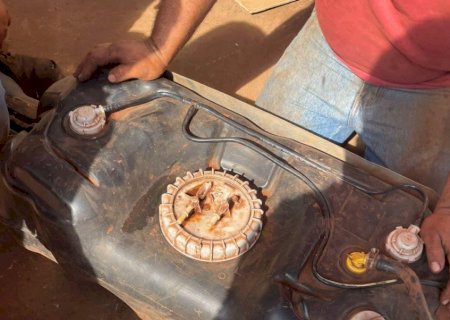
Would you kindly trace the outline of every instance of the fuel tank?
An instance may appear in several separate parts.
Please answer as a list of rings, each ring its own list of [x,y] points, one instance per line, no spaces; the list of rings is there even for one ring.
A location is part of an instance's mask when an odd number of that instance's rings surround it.
[[[377,314],[387,319],[417,319],[417,305],[412,303],[405,286],[391,275],[375,270],[361,274],[348,271],[347,259],[352,252],[368,252],[374,247],[384,254],[386,237],[397,227],[418,224],[427,212],[423,207],[424,196],[414,188],[405,187],[388,191],[391,186],[367,173],[310,146],[270,134],[246,118],[165,78],[149,82],[133,81],[109,85],[104,74],[85,83],[77,83],[72,79],[65,79],[50,91],[41,102],[54,106],[29,133],[19,134],[3,148],[0,165],[0,220],[14,231],[27,247],[57,261],[67,272],[99,283],[122,299],[144,318],[155,319],[354,319],[362,313]],[[439,288],[446,280],[445,273],[433,276],[427,269],[426,256],[409,265],[423,282],[422,289],[432,314],[438,306]],[[97,127],[94,131],[84,130],[92,119]],[[274,115],[266,114],[267,121],[278,121]],[[74,117],[82,129],[74,128]]]

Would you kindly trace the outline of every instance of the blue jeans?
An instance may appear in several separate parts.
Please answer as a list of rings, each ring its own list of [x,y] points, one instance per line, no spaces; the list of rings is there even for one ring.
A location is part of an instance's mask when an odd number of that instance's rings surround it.
[[[365,155],[368,160],[378,163],[441,192],[447,176],[450,171],[450,88],[434,89],[404,89],[380,87],[365,83],[340,62],[325,40],[314,12],[312,16],[287,49],[275,67],[256,103],[260,107],[336,143],[341,144],[348,140],[354,132],[358,133],[366,145]]]

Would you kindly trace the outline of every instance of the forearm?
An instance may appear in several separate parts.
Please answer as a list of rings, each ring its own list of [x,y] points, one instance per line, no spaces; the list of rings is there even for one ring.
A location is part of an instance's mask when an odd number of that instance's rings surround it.
[[[215,0],[162,0],[158,14],[150,37],[152,43],[159,52],[161,60],[167,65],[184,45],[189,39],[215,2]]]
[[[132,79],[153,80],[160,76],[166,69],[169,63],[188,40],[216,0],[161,0],[160,7],[151,35],[148,40],[124,40],[109,44],[98,45],[91,50],[77,68],[74,74],[80,81],[87,81],[98,67],[113,64],[119,64],[108,73],[108,80],[114,83]]]

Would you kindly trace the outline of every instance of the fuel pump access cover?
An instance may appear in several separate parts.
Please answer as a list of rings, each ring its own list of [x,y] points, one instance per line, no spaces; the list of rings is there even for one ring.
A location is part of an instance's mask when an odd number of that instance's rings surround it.
[[[250,249],[258,239],[262,229],[262,221],[263,211],[261,207],[262,202],[257,197],[256,190],[250,188],[247,181],[243,181],[236,175],[232,175],[223,171],[204,171],[200,170],[192,174],[190,171],[182,178],[178,177],[174,184],[167,185],[167,193],[162,195],[161,204],[159,208],[160,224],[164,235],[167,240],[176,250],[193,259],[209,262],[218,262],[233,259],[241,255]]]

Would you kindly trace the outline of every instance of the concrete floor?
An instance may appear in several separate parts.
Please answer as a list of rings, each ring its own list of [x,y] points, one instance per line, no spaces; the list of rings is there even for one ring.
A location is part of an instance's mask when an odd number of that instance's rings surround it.
[[[255,100],[274,63],[278,60],[285,48],[303,25],[311,11],[312,0],[302,0],[256,15],[250,15],[232,0],[219,0],[191,40],[172,63],[169,69],[249,102]],[[126,38],[141,38],[149,34],[159,1],[149,0],[130,0],[124,1],[102,0],[93,1],[83,0],[6,0],[13,19],[6,48],[12,52],[50,58],[56,61],[66,74],[71,74],[88,49],[97,43]],[[97,285],[68,279],[57,265],[35,254],[30,253],[18,246],[4,230],[0,229],[0,319],[138,319],[133,311],[113,295]]]

